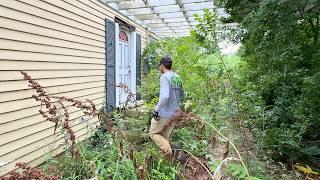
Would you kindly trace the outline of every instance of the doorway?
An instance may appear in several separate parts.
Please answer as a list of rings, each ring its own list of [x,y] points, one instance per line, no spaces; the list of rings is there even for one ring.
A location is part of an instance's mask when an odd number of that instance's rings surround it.
[[[119,29],[118,46],[117,51],[118,49],[118,57],[116,62],[117,70],[117,79],[116,81],[118,85],[121,84],[128,87],[128,89],[131,89],[131,62],[130,51],[129,32],[125,31],[126,30]],[[128,93],[126,92],[121,88],[117,88],[117,93],[119,106],[123,105],[127,101]]]
[[[127,86],[130,91],[135,94],[136,92],[136,50],[136,31],[131,31],[127,29],[122,27],[116,22],[116,62],[115,61],[116,69],[116,83],[117,85],[121,84]],[[127,98],[129,94],[121,88],[116,88],[116,107],[123,107],[127,102]]]

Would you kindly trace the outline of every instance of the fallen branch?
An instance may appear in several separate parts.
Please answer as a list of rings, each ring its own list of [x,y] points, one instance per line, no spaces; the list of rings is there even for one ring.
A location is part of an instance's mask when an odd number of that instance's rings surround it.
[[[238,150],[234,144],[233,142],[232,142],[219,131],[212,125],[210,123],[206,122],[205,123],[215,130],[215,131],[227,141],[229,141],[229,142],[233,148],[236,152],[239,159],[242,165],[245,170],[248,177],[250,177],[248,170]]]
[[[222,177],[221,173],[222,171],[223,166],[225,165],[230,161],[241,161],[237,158],[231,157],[227,157],[229,158],[226,158],[222,161],[220,163],[217,167],[215,171],[213,176],[215,179],[216,180],[220,180]]]
[[[216,128],[211,124],[203,120],[194,113],[190,112],[186,112],[179,110],[181,111],[177,111],[175,115],[170,119],[171,123],[175,122],[177,124],[186,124],[192,121],[192,120],[196,120],[198,122],[202,125],[206,124],[207,125],[209,126],[215,131],[222,137],[227,141],[228,141],[235,151],[242,165],[246,172],[248,178],[249,177],[250,177],[248,170],[238,150],[234,144],[233,142],[232,142],[225,136]]]
[[[182,149],[171,149],[174,150],[183,151],[190,155],[193,159],[197,161],[208,173],[213,180],[214,180],[214,177],[212,175],[210,170],[196,157],[191,153],[189,151]]]

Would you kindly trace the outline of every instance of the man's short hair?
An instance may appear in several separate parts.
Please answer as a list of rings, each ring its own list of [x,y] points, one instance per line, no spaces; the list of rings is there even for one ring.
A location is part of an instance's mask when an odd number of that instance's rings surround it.
[[[172,60],[170,56],[166,56],[162,57],[160,61],[160,66],[161,64],[165,66],[166,69],[171,69],[172,67]]]

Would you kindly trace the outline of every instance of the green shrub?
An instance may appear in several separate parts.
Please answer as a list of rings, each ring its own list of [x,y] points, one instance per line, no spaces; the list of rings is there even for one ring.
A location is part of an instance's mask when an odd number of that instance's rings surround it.
[[[152,100],[154,98],[159,96],[160,88],[160,73],[158,69],[152,69],[144,78],[142,82],[141,88],[140,91],[143,99],[147,101],[148,102]]]
[[[309,159],[319,156],[319,152],[314,150],[319,147],[319,141],[316,140],[320,138],[319,123],[320,112],[319,108],[320,96],[319,97],[320,44],[319,13],[320,1],[298,1],[258,0],[247,2],[240,2],[236,0],[219,0],[219,5],[226,7],[226,11],[231,15],[229,21],[233,20],[241,24],[241,28],[246,30],[239,39],[242,43],[242,58],[243,64],[239,71],[241,80],[237,83],[237,87],[241,90],[242,110],[247,113],[250,120],[248,124],[255,136],[260,148],[270,152],[275,159],[287,162]]]

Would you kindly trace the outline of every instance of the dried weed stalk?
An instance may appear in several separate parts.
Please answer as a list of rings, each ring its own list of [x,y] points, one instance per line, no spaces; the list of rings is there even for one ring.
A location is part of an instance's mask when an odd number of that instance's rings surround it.
[[[76,142],[75,140],[76,136],[69,124],[70,120],[70,115],[65,103],[71,104],[70,105],[83,110],[84,114],[89,116],[93,116],[97,115],[97,111],[96,106],[93,102],[88,99],[84,101],[75,100],[74,98],[70,98],[62,96],[52,96],[48,94],[44,87],[40,85],[37,81],[33,80],[32,77],[25,72],[21,71],[21,73],[24,77],[24,80],[27,80],[29,82],[28,86],[35,90],[36,94],[31,95],[36,101],[40,102],[41,107],[39,113],[47,120],[55,124],[54,132],[55,134],[57,127],[61,124],[62,128],[65,129],[69,136],[69,139],[71,143],[70,151],[73,157],[79,156],[79,150],[75,147]]]
[[[22,172],[11,171],[8,176],[2,177],[0,177],[0,179],[7,180],[26,179],[35,179],[52,180],[58,180],[58,172],[55,168],[53,171],[54,171],[54,175],[50,175],[46,174],[43,170],[29,166],[28,164],[19,162],[19,163],[16,164],[16,167],[22,170]]]
[[[33,80],[31,76],[26,73],[27,72],[20,71],[23,76],[24,80],[28,81],[28,86],[35,90],[36,94],[31,95],[36,101],[40,102],[40,108],[39,112],[45,120],[49,121],[55,124],[54,129],[54,135],[59,125],[64,129],[65,129],[68,135],[68,138],[71,143],[71,145],[69,149],[73,158],[77,158],[81,153],[79,149],[76,145],[76,136],[69,123],[70,121],[70,115],[68,110],[66,104],[73,106],[82,110],[84,114],[92,117],[98,115],[97,111],[96,106],[93,102],[88,99],[84,101],[80,101],[75,99],[62,96],[52,96],[48,94],[44,87],[40,85],[37,81]],[[40,169],[31,167],[26,164],[28,163],[20,162],[15,165],[19,168],[23,170],[22,173],[14,171],[11,171],[8,176],[2,177],[0,179],[37,179],[54,180],[58,179],[58,175],[50,176],[46,174]]]
[[[186,112],[179,110],[181,111],[177,111],[174,116],[170,119],[170,123],[174,123],[178,125],[179,126],[185,126],[192,121],[196,121],[198,125],[198,128],[203,128],[204,125],[208,125],[210,127],[224,139],[227,143],[225,145],[226,147],[224,148],[228,148],[230,144],[235,151],[239,159],[239,160],[244,168],[248,177],[250,177],[248,170],[239,152],[239,151],[233,143],[216,128],[214,126],[207,122],[203,120],[194,113],[192,112]],[[225,159],[226,157],[226,156],[229,152],[229,151],[225,149],[223,155]]]
[[[114,84],[115,87],[119,88],[123,91],[128,94],[126,100],[124,104],[124,107],[128,106],[129,101],[130,102],[135,102],[136,104],[136,100],[134,96],[135,95],[130,89],[127,84],[121,83],[121,82],[118,84]]]
[[[102,113],[97,111],[96,106],[93,102],[88,99],[82,101],[62,96],[50,96],[43,86],[42,86],[29,75],[26,72],[20,71],[24,78],[24,80],[28,81],[28,86],[35,90],[36,94],[31,95],[36,101],[40,102],[40,108],[39,112],[46,120],[51,122],[55,124],[54,129],[54,134],[59,126],[64,129],[65,129],[68,135],[68,138],[71,143],[70,150],[72,157],[76,158],[81,155],[85,161],[87,161],[81,153],[79,149],[76,145],[76,136],[69,123],[70,121],[70,115],[66,104],[73,106],[82,110],[84,114],[92,117],[98,115],[99,119],[108,119],[109,123],[105,124],[106,128],[109,132],[113,134],[117,133],[120,137],[119,147],[120,151],[120,156],[123,157],[124,155],[124,139],[125,133],[120,129],[115,129],[111,123],[110,124],[112,118],[111,114]],[[20,162],[15,165],[24,171],[21,173],[15,171],[11,171],[8,176],[2,177],[0,178],[11,179],[37,179],[54,180],[58,179],[58,176],[50,176],[46,174],[40,169],[35,168],[28,166],[25,162]],[[117,88],[121,88],[124,92],[128,94],[125,106],[127,106],[130,101],[136,101],[132,92],[127,85],[120,83],[121,84],[115,85]],[[93,170],[97,169],[94,163],[88,161]]]

